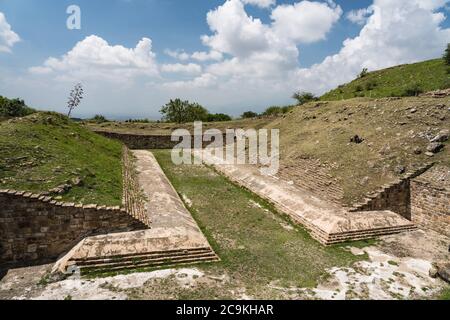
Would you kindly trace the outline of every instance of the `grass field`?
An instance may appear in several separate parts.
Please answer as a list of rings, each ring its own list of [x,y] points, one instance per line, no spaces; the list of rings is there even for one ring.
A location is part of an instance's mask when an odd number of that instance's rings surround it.
[[[424,92],[448,88],[450,87],[450,75],[449,71],[450,67],[445,65],[443,59],[436,59],[418,63],[398,66],[377,71],[371,72],[364,77],[343,85],[323,95],[320,100],[338,100],[349,99],[357,97],[363,97],[378,98],[394,96],[403,96],[406,90],[417,86]]]
[[[357,260],[365,257],[356,257],[341,246],[324,247],[310,237],[305,230],[291,223],[276,213],[270,205],[248,192],[234,185],[211,169],[204,166],[176,166],[172,164],[169,151],[153,151],[157,159],[176,189],[189,205],[189,209],[221,259],[221,262],[199,266],[201,270],[213,276],[220,277],[225,276],[230,281],[206,283],[200,287],[183,289],[168,280],[151,284],[135,290],[134,296],[140,298],[145,297],[158,298],[158,291],[166,297],[181,299],[190,299],[237,298],[242,293],[262,299],[287,297],[278,289],[271,289],[269,283],[275,287],[314,287],[318,280],[326,274],[326,269],[335,266],[348,266]],[[361,242],[354,245],[367,244]]]
[[[80,178],[81,182],[79,186],[74,185],[70,191],[63,195],[57,196],[66,201],[107,205],[117,205],[121,204],[122,192],[121,145],[117,142],[99,136],[69,120],[64,116],[53,113],[37,113],[26,117],[0,122],[0,188],[39,192],[45,192],[63,184],[70,183],[72,179]]]
[[[443,290],[438,298],[440,300],[450,300],[450,287],[447,287],[447,288]]]
[[[115,122],[96,123],[87,121],[86,126],[92,130],[107,131],[111,131],[121,133],[139,134],[158,135],[170,135],[175,129],[186,129],[192,132],[193,130],[193,123],[180,124],[168,123],[137,123]],[[204,131],[212,128],[220,130],[224,132],[227,128],[233,129],[240,128],[244,129],[251,128],[259,129],[264,127],[275,119],[272,117],[262,117],[260,118],[247,119],[219,122],[207,122],[203,123],[203,129]]]

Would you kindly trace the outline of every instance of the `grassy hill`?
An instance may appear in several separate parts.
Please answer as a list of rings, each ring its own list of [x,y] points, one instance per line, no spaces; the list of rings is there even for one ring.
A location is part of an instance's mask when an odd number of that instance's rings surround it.
[[[95,134],[81,126],[71,121],[67,117],[54,113],[36,113],[26,117],[7,120],[0,123],[0,189],[14,189],[37,192],[47,192],[55,188],[65,185],[67,190],[63,193],[52,193],[52,195],[71,202],[91,203],[109,205],[120,205],[122,196],[121,157],[121,146],[118,142],[112,141]]]
[[[412,95],[406,92],[417,89],[424,92],[440,89],[445,89],[450,87],[450,76],[449,69],[450,67],[446,66],[443,59],[436,59],[418,63],[398,66],[369,73],[363,77],[341,86],[323,95],[320,100],[329,101],[340,100],[361,97],[379,98],[384,97]]]
[[[373,191],[403,175],[397,172],[399,167],[404,167],[404,170],[413,170],[426,162],[433,161],[450,167],[450,147],[448,141],[442,151],[431,157],[425,154],[429,141],[442,130],[450,128],[450,98],[433,98],[416,97],[412,98],[386,98],[377,100],[362,98],[340,101],[310,103],[296,108],[286,116],[276,120],[268,127],[280,129],[281,163],[295,166],[300,158],[318,159],[326,170],[337,180],[344,190],[344,203],[349,205],[363,198],[366,193]],[[363,143],[353,143],[349,140],[356,135],[363,139]]]

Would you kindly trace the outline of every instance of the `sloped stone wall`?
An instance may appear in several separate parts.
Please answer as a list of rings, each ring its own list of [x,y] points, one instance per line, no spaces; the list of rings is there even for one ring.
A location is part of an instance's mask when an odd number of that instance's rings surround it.
[[[125,145],[123,148],[123,158],[122,162],[123,166],[123,204],[126,210],[130,215],[144,223],[146,225],[150,227],[151,223],[151,217],[148,216],[147,212],[145,196],[141,189],[139,182],[138,177],[135,166],[135,162],[133,156],[128,148]]]
[[[129,215],[124,208],[92,205],[81,205],[70,203],[58,202],[49,197],[11,190],[0,190],[0,264],[9,263],[29,263],[35,261],[57,258],[59,255],[72,248],[75,244],[86,236],[116,232],[122,232],[135,230],[148,229],[145,224]]]
[[[367,196],[364,202],[356,204],[349,210],[350,212],[369,211],[389,210],[399,214],[411,221],[411,192],[410,188],[411,180],[422,174],[432,167],[434,163],[429,163],[412,172],[407,173],[404,178],[385,185],[378,191],[368,195]]]
[[[420,226],[434,230],[447,236],[450,236],[450,183],[449,179],[450,175],[450,169],[442,167],[438,167],[423,175],[411,180],[411,213],[413,222]]]
[[[101,131],[93,131],[96,133],[106,137],[112,139],[118,140],[125,144],[128,148],[137,150],[152,149],[172,149],[181,142],[179,141],[171,141],[171,135],[153,135],[131,134]],[[203,141],[202,146],[204,148],[212,142],[207,142]],[[226,140],[226,134],[223,134],[224,143]],[[192,145],[194,140],[192,139]]]

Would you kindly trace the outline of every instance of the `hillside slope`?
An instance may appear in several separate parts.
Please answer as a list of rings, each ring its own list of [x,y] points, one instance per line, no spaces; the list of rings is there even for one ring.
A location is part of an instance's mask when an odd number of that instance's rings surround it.
[[[418,87],[421,91],[426,92],[441,89],[445,89],[450,87],[450,78],[449,67],[446,66],[443,59],[436,59],[418,63],[398,66],[369,73],[362,78],[357,79],[347,84],[342,85],[335,89],[323,95],[320,100],[327,101],[349,99],[357,97],[363,97],[378,98],[396,96],[404,96],[409,88],[414,91]]]
[[[22,118],[17,118],[0,122],[0,188],[39,192],[49,192],[53,196],[72,202],[91,203],[106,205],[120,205],[122,196],[121,157],[121,146],[118,142],[112,141],[95,134],[70,120],[66,117],[55,113],[38,113]],[[58,187],[66,190],[58,190],[48,191]]]
[[[450,168],[450,149],[449,142],[444,142],[444,148],[433,156],[425,155],[431,139],[437,135],[441,130],[450,129],[450,98],[422,98],[398,98],[372,99],[360,98],[343,101],[310,103],[294,109],[291,113],[272,122],[269,127],[280,129],[281,159],[282,166],[289,168],[288,174],[307,159],[320,160],[318,167],[327,171],[337,182],[344,192],[343,203],[349,205],[362,199],[367,192],[371,192],[401,176],[406,171],[411,170],[431,161],[443,164]],[[357,135],[363,141],[351,142],[351,138]],[[291,179],[307,179],[300,176]]]

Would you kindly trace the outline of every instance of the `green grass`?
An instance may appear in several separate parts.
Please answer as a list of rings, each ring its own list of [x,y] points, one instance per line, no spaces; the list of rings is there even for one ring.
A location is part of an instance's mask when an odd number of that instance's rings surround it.
[[[450,300],[450,286],[449,286],[445,288],[441,293],[438,299],[439,300]]]
[[[193,123],[180,124],[168,123],[138,123],[116,122],[94,123],[96,122],[85,122],[86,127],[95,130],[121,133],[138,134],[161,135],[170,135],[175,129],[186,129],[192,132],[193,130]],[[224,133],[227,128],[235,129],[240,128],[244,129],[251,128],[259,129],[264,127],[273,120],[273,117],[262,117],[260,118],[235,120],[220,122],[207,122],[203,123],[203,130],[205,131],[212,128],[222,130]]]
[[[221,260],[217,263],[200,265],[201,269],[213,275],[227,275],[231,281],[225,284],[210,285],[190,290],[182,290],[177,286],[164,283],[164,292],[171,297],[192,299],[203,298],[237,298],[229,292],[244,288],[246,293],[258,298],[283,298],[282,291],[270,288],[269,284],[285,288],[290,287],[312,287],[327,274],[326,269],[331,267],[348,266],[354,262],[368,257],[356,257],[342,247],[347,245],[325,247],[313,240],[303,228],[292,224],[285,218],[280,215],[267,203],[253,194],[235,185],[212,169],[204,166],[175,166],[171,161],[169,151],[159,150],[153,153],[178,192],[192,201],[191,212]],[[148,295],[152,297],[157,287],[147,286],[133,293],[137,298]],[[358,242],[350,245],[364,246],[369,243]]]
[[[450,76],[449,71],[450,67],[446,66],[443,59],[437,59],[408,65],[403,65],[377,71],[371,72],[366,76],[339,87],[323,95],[320,100],[339,100],[348,99],[356,97],[366,97],[377,98],[395,96],[403,96],[408,88],[418,85],[424,92],[448,88],[450,87]]]
[[[26,117],[0,122],[0,188],[37,192],[44,192],[63,184],[78,176],[84,183],[80,186],[75,186],[66,194],[62,196],[62,200],[74,202],[99,204],[104,205],[120,205],[122,197],[121,154],[121,144],[95,134],[68,119],[64,116],[54,113],[37,113]]]

